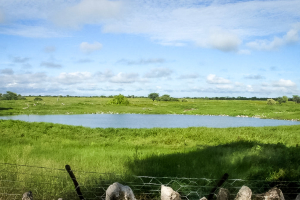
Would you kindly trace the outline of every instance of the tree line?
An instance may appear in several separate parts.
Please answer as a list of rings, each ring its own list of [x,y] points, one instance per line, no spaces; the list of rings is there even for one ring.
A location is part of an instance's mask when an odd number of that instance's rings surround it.
[[[7,91],[6,94],[4,94],[0,93],[0,100],[24,100],[27,99],[19,94],[13,93],[15,92]]]

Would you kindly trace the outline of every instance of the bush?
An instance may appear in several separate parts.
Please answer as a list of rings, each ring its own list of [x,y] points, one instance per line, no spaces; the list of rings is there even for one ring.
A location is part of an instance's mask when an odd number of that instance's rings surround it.
[[[188,102],[187,99],[181,99],[181,102]]]
[[[270,105],[275,105],[276,103],[276,101],[272,99],[267,99],[267,104]]]
[[[283,103],[284,103],[288,102],[288,97],[287,96],[283,96],[282,99],[283,99]]]
[[[278,97],[277,100],[277,101],[279,104],[283,103],[283,98],[282,97]]]
[[[36,101],[42,101],[43,99],[39,97],[37,97],[33,100]]]
[[[160,99],[162,101],[170,101],[171,99],[170,95],[164,94],[166,95],[161,96]]]
[[[297,95],[293,95],[293,101],[296,103],[300,103],[300,97]]]
[[[112,100],[108,102],[108,104],[115,105],[129,105],[129,102],[127,98],[123,95],[119,94],[119,95],[114,96]]]

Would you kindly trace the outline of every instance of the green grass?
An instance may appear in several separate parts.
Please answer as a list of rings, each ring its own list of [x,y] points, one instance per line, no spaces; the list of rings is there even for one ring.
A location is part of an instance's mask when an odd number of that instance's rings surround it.
[[[229,173],[231,178],[281,180],[300,180],[300,156],[300,148],[296,147],[300,140],[300,126],[260,127],[224,128],[164,128],[142,129],[128,129],[124,128],[118,129],[87,128],[78,126],[71,126],[47,123],[31,123],[7,120],[0,120],[0,134],[1,138],[0,145],[0,162],[41,166],[53,168],[63,168],[65,164],[69,164],[78,170],[152,176],[204,177],[209,178],[218,178],[225,172]]]
[[[300,126],[256,127],[222,128],[160,128],[144,129],[110,128],[104,129],[46,123],[29,123],[20,121],[0,120],[0,163],[10,163],[14,164],[39,166],[62,169],[68,163],[75,171],[93,171],[99,173],[116,173],[128,178],[132,175],[204,178],[220,178],[225,172],[229,174],[231,179],[249,179],[273,181],[283,180],[288,181],[300,181],[300,149],[298,145],[300,141]],[[27,100],[9,101],[0,101],[0,115],[37,114],[80,114],[103,113],[127,113],[160,114],[219,115],[258,117],[265,118],[300,120],[300,104],[289,103],[278,105],[267,105],[265,101],[212,100],[190,99],[186,102],[154,102],[150,99],[140,98],[129,99],[130,105],[126,106],[114,105],[108,105],[109,98],[79,98],[71,97],[67,98],[43,97],[43,102],[33,102],[34,97],[28,97]],[[30,185],[25,182],[18,182],[18,190],[14,190],[15,184],[10,193],[25,191],[34,187],[39,199],[46,199],[44,195],[55,194],[62,188],[73,188],[67,179],[52,179],[56,172],[52,170],[44,172],[42,176],[28,176],[35,173],[36,168],[26,168],[25,173],[19,169],[11,173],[6,173],[15,168],[6,167],[3,171],[0,167],[0,179],[15,180],[21,181],[30,177]],[[91,174],[81,181],[85,183],[97,182],[98,176]],[[58,182],[56,186],[40,185],[42,181],[51,182]],[[4,183],[0,181],[1,189]],[[62,177],[59,173],[56,177]]]
[[[271,105],[267,105],[266,101],[238,100],[215,100],[193,99],[188,99],[188,102],[175,102],[153,101],[147,98],[129,98],[130,105],[126,106],[122,105],[107,105],[111,98],[64,97],[65,98],[50,97],[42,97],[43,101],[37,102],[33,101],[34,97],[27,97],[27,100],[4,100],[0,101],[0,115],[38,114],[80,114],[103,113],[130,113],[153,114],[169,114],[212,115],[244,116],[266,118],[296,120],[300,120],[300,104],[296,104],[293,102],[289,102],[281,104]]]

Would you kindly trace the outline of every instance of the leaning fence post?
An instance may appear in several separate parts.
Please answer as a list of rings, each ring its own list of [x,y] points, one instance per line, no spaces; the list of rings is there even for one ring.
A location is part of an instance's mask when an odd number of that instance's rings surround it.
[[[70,166],[68,165],[66,165],[65,168],[69,174],[75,186],[76,191],[78,196],[80,199],[80,200],[84,200],[84,198],[81,192],[79,185],[73,172],[72,171]]]
[[[207,200],[211,200],[212,199],[215,192],[217,188],[221,186],[228,178],[228,176],[229,176],[226,172],[218,182],[216,186],[212,189],[207,199]]]

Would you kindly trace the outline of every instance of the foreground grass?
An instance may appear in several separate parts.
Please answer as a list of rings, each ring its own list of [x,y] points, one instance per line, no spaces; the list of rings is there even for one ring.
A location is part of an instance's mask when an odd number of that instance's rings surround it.
[[[87,128],[78,126],[71,126],[47,123],[29,123],[20,121],[0,120],[0,162],[41,166],[53,168],[63,168],[65,164],[69,164],[78,170],[152,176],[168,176],[217,178],[226,172],[233,178],[272,180],[300,180],[300,174],[300,153],[300,148],[296,147],[300,140],[300,126],[260,127],[220,128],[177,128],[129,129],[122,128],[118,129]]]
[[[83,194],[90,194],[95,185],[99,185],[99,180],[109,180],[105,186],[101,185],[105,188],[114,181],[120,181],[119,179],[109,178],[100,179],[100,173],[113,173],[122,174],[124,181],[133,175],[163,177],[186,177],[219,179],[224,173],[228,173],[231,179],[248,179],[272,181],[300,181],[300,148],[298,144],[300,140],[300,125],[292,126],[264,127],[214,128],[197,127],[191,128],[156,128],[148,129],[106,128],[89,128],[78,126],[72,126],[48,123],[32,123],[9,120],[0,120],[0,195],[1,199],[10,199],[1,194],[16,194],[33,189],[37,199],[54,199],[60,197],[68,199],[75,199],[73,185],[65,171],[51,170],[55,168],[63,169],[66,164],[70,165],[77,175],[81,176],[80,183],[85,185],[84,189],[88,191]],[[16,167],[8,165],[1,165],[1,163],[7,163],[48,167],[50,170],[30,167]],[[102,194],[97,186],[94,193]],[[83,173],[79,171],[94,172],[98,173]],[[9,180],[9,182],[1,182],[1,180]],[[41,169],[44,173],[37,173]],[[89,188],[88,184],[94,185]]]
[[[133,98],[129,99],[130,105],[126,106],[114,105],[109,105],[106,103],[112,99],[108,98],[99,98],[95,97],[91,98],[83,97],[66,97],[62,98],[52,97],[42,97],[43,101],[37,102],[34,101],[34,97],[26,97],[28,100],[6,100],[0,101],[0,115],[39,114],[80,114],[103,113],[130,113],[153,114],[189,114],[193,115],[197,114],[202,115],[217,115],[244,116],[266,118],[296,120],[300,120],[300,104],[296,104],[293,102],[289,102],[281,104],[271,105],[267,105],[266,101],[238,100],[215,100],[193,99],[188,99],[188,102],[173,102],[153,101],[147,98]]]

